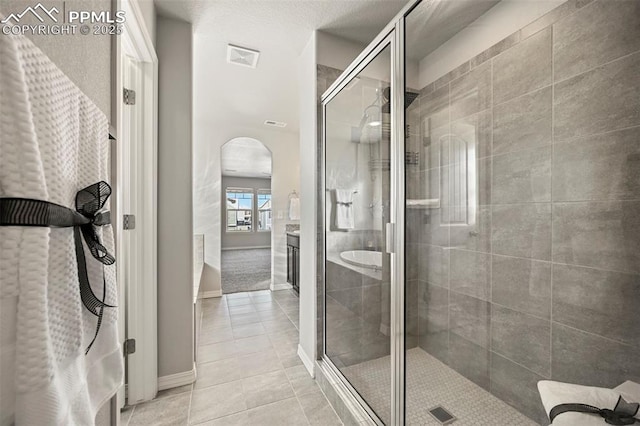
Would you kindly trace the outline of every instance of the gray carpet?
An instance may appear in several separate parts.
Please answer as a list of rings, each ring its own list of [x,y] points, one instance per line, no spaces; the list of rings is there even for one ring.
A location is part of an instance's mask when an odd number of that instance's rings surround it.
[[[224,294],[249,291],[265,290],[270,288],[271,274],[271,249],[248,249],[246,250],[232,250],[222,251],[221,260],[222,290]]]

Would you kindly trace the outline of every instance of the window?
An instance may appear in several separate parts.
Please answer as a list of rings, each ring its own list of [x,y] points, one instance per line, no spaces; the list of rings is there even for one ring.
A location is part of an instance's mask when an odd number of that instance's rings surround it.
[[[268,189],[259,189],[257,195],[258,203],[257,201],[258,211],[258,231],[270,231],[272,226],[272,219],[271,196],[271,191]]]
[[[252,189],[242,188],[227,188],[226,193],[227,228],[227,232],[248,232],[252,231],[253,199],[254,195]]]

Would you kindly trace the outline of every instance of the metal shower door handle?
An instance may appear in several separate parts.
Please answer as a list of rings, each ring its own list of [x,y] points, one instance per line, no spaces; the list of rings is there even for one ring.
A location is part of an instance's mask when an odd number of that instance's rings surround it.
[[[386,223],[385,228],[385,236],[386,244],[385,242],[386,249],[386,253],[391,254],[395,253],[394,249],[395,241],[395,223]]]

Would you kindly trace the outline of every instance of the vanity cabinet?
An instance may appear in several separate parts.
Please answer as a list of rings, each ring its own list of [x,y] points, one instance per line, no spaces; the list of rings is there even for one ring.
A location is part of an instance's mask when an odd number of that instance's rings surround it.
[[[293,290],[297,293],[299,293],[299,272],[300,266],[299,243],[299,235],[287,234],[287,282],[292,285]]]

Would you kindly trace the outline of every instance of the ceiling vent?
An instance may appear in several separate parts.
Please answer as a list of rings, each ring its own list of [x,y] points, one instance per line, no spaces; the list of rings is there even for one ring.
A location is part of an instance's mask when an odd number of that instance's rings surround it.
[[[260,52],[259,51],[237,46],[232,45],[228,43],[227,50],[227,62],[234,64],[243,66],[251,68],[256,68]]]
[[[283,128],[287,125],[287,123],[274,121],[275,120],[267,120],[263,123],[266,125]]]

